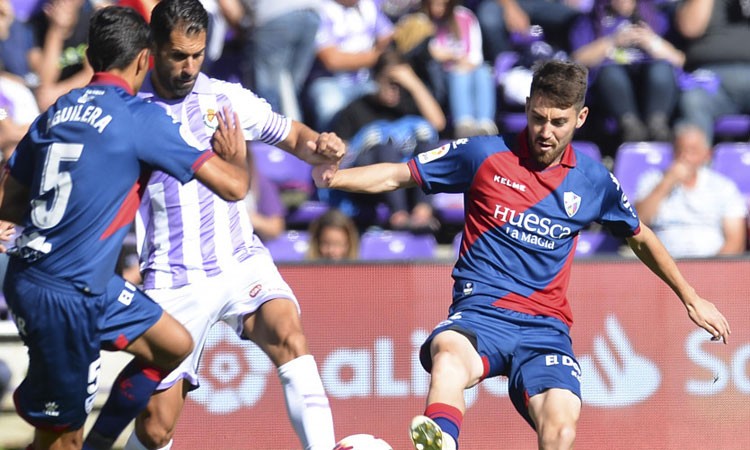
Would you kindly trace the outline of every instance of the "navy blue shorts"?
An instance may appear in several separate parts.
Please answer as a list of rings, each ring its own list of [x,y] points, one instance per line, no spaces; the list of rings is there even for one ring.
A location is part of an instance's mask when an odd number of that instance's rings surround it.
[[[436,327],[421,347],[419,360],[428,373],[431,369],[430,344],[435,336],[443,331],[454,330],[464,335],[470,340],[482,359],[485,367],[484,378],[503,376],[509,377],[509,396],[515,408],[534,429],[534,424],[528,412],[528,398],[552,388],[566,389],[581,397],[580,385],[581,371],[573,352],[568,327],[558,319],[530,315],[488,305],[474,304],[461,308],[460,303],[453,307],[452,315]]]
[[[12,262],[4,284],[4,293],[24,344],[28,347],[29,367],[26,376],[13,396],[18,414],[35,427],[57,431],[75,430],[82,427],[92,408],[99,384],[100,366],[100,349],[117,350],[123,349],[158,321],[162,314],[162,309],[146,295],[118,276],[113,276],[108,285],[106,293],[99,295],[85,294],[66,282],[54,278],[28,267],[15,270]]]

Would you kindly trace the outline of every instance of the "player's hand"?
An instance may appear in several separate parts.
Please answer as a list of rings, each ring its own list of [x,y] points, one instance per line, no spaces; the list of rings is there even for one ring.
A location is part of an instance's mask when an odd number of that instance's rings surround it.
[[[338,169],[338,164],[332,164],[320,164],[313,167],[312,174],[316,187],[321,188],[329,188],[332,180],[334,176]]]
[[[314,163],[330,163],[339,162],[346,153],[346,146],[342,139],[334,133],[328,132],[324,132],[319,134],[316,141],[307,141],[307,147],[311,150],[312,154],[319,157],[319,160]]]
[[[15,233],[15,226],[13,223],[5,221],[0,221],[0,253],[5,253],[8,249],[1,243],[5,242],[9,242]]]
[[[233,164],[244,165],[247,157],[247,148],[242,128],[239,123],[239,118],[236,112],[232,112],[225,106],[222,114],[217,114],[218,125],[217,129],[212,138],[211,143],[214,152],[223,159]]]
[[[731,331],[730,327],[727,320],[714,304],[702,298],[698,297],[695,301],[691,302],[686,305],[690,319],[697,325],[704,329],[712,336],[712,340],[716,341],[721,340],[726,344]]]

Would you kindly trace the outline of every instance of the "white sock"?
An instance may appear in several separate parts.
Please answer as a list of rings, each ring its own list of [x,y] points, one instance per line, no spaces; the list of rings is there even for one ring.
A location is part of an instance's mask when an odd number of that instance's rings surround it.
[[[124,447],[124,450],[150,450],[142,444],[139,440],[134,430],[130,436]],[[157,450],[170,450],[174,440],[170,440],[167,445]]]
[[[289,418],[305,450],[331,450],[335,444],[333,421],[330,406],[313,355],[303,355],[279,367],[278,374],[284,393]]]

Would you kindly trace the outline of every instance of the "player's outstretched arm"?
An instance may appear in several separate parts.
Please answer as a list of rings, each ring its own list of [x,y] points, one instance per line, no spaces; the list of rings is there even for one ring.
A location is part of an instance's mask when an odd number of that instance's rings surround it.
[[[334,133],[327,132],[319,133],[313,130],[301,122],[296,121],[292,121],[291,129],[287,137],[277,145],[283,149],[296,156],[300,159],[313,165],[339,162],[346,152],[346,146],[342,139]]]
[[[337,170],[336,165],[319,165],[314,168],[313,175],[317,187],[337,189],[350,192],[367,193],[372,194],[392,191],[401,188],[417,186],[406,163],[380,163],[341,170]]]
[[[715,305],[699,296],[691,285],[684,279],[675,262],[668,252],[650,228],[641,222],[640,226],[641,230],[639,234],[628,239],[628,244],[641,261],[646,265],[673,290],[684,304],[692,321],[712,335],[714,340],[722,339],[726,344],[731,331],[728,322]]]
[[[244,199],[249,189],[250,175],[247,158],[247,149],[242,129],[239,124],[237,113],[231,113],[225,107],[223,115],[218,115],[218,128],[212,138],[212,150],[221,158],[210,158],[196,171],[195,177],[221,197],[228,201],[238,201]]]

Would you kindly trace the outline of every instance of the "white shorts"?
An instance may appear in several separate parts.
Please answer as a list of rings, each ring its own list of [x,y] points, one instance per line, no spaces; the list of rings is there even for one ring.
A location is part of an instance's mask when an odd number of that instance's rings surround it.
[[[220,274],[176,289],[159,289],[147,290],[146,293],[179,322],[183,324],[190,333],[194,342],[194,351],[160,383],[158,390],[167,389],[184,377],[194,387],[199,386],[198,375],[198,367],[203,348],[212,326],[221,320],[232,328],[239,337],[243,338],[243,324],[245,316],[255,312],[264,302],[281,298],[293,301],[300,313],[299,304],[291,289],[283,279],[270,256],[265,254],[258,254]]]

